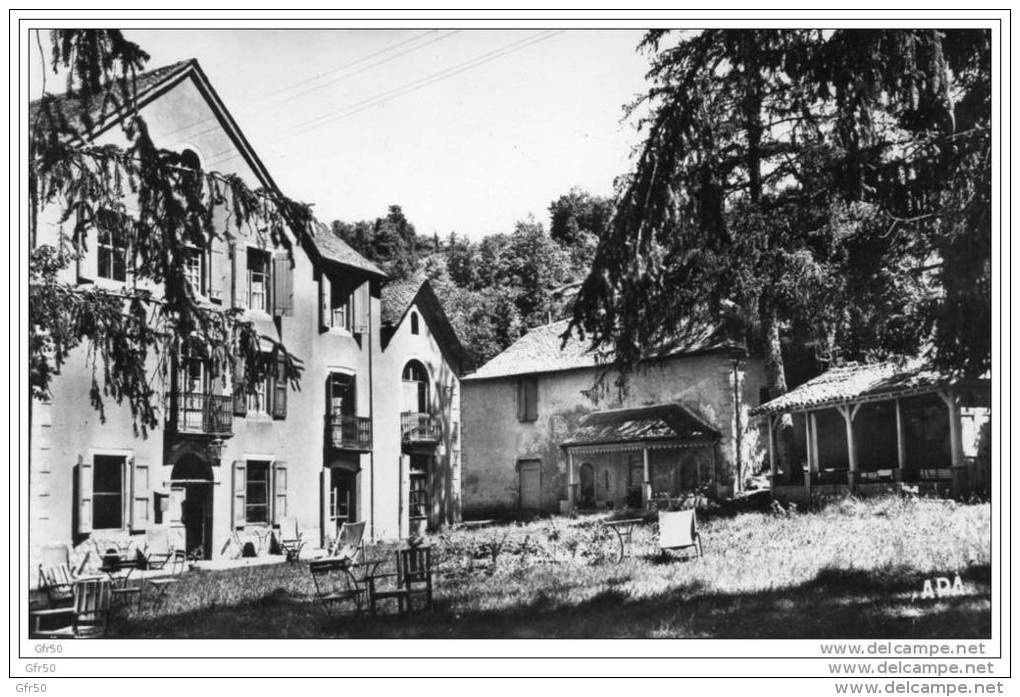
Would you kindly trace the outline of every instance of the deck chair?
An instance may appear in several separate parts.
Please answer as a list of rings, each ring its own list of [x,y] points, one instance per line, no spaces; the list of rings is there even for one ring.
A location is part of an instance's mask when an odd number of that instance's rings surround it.
[[[370,601],[372,614],[376,613],[377,601],[391,599],[396,599],[400,615],[413,610],[413,598],[418,595],[425,598],[429,612],[433,611],[432,584],[432,560],[430,547],[412,547],[396,551],[396,564],[397,570],[395,574],[374,575]],[[388,576],[395,577],[395,586],[388,589],[377,590],[375,583]]]
[[[356,613],[360,615],[367,593],[367,585],[364,579],[359,579],[350,561],[340,557],[328,557],[310,562],[309,567],[318,600],[322,603],[328,613],[332,615],[334,607],[345,602],[352,602]]]
[[[88,577],[76,580],[73,584],[73,606],[69,608],[61,608],[31,612],[35,622],[34,635],[49,638],[80,638],[101,636],[106,632],[111,607],[112,591],[110,582],[106,579],[95,577]],[[43,617],[56,614],[71,615],[71,624],[54,629],[41,630],[39,624]]]
[[[658,514],[659,530],[659,545],[661,552],[665,555],[670,550],[678,550],[694,548],[698,557],[702,556],[702,548],[700,536],[697,530],[697,523],[695,509],[670,512],[660,510]]]
[[[336,537],[329,547],[328,558],[345,559],[352,563],[364,559],[364,549],[363,536],[366,523],[363,521],[353,523],[343,523],[337,533]]]
[[[279,531],[276,534],[277,543],[284,553],[288,561],[295,561],[299,559],[300,552],[306,542],[302,539],[302,535],[298,527],[298,522],[296,518],[290,517],[281,519]]]
[[[89,554],[88,550],[78,569],[73,569],[70,563],[70,553],[67,545],[49,545],[42,548],[39,572],[39,586],[46,594],[51,608],[71,605],[73,600],[72,587],[75,580],[79,575],[87,562]]]

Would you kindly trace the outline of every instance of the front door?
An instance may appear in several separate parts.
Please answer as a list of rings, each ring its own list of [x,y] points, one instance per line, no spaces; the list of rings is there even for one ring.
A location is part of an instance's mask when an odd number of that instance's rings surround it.
[[[211,559],[212,535],[212,482],[196,482],[184,484],[184,499],[182,503],[182,519],[187,553],[190,556],[203,559]]]
[[[579,467],[580,491],[580,499],[579,506],[582,508],[592,508],[595,504],[595,490],[594,471],[592,465],[588,463],[584,463]]]
[[[529,510],[536,510],[541,508],[541,461],[524,461],[519,464],[520,488],[520,504],[522,509]]]

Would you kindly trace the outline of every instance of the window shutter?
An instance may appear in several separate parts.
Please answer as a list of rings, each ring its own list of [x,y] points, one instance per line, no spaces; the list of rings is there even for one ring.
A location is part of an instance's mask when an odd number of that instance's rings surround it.
[[[186,492],[183,487],[171,487],[168,505],[168,522],[170,529],[170,543],[173,549],[186,550],[186,532],[184,527],[183,512],[183,508]]]
[[[537,419],[537,380],[528,380],[526,384],[527,388],[526,392],[527,404],[527,417],[528,421]]]
[[[245,309],[248,305],[247,251],[245,244],[234,244],[232,250],[232,303],[233,307]]]
[[[287,463],[284,461],[275,461],[273,468],[274,477],[273,484],[273,523],[277,525],[281,523],[282,519],[287,517],[288,513],[287,502]]]
[[[320,470],[320,509],[321,533],[322,537],[321,544],[321,548],[328,549],[334,538],[336,533],[335,527],[332,523],[331,518],[330,504],[331,492],[330,488],[331,480],[331,470],[327,467]]]
[[[91,461],[87,461],[83,456],[79,455],[78,460],[78,520],[77,533],[86,534],[92,532],[93,480],[93,467]]]
[[[233,462],[232,483],[232,520],[234,528],[243,528],[246,522],[246,463],[242,460],[237,460]]]
[[[405,538],[410,534],[409,517],[409,507],[410,501],[409,497],[410,483],[410,455],[402,454],[399,459],[400,475],[400,492],[399,517],[398,521],[399,529],[398,533],[400,538]]]
[[[517,406],[517,417],[519,421],[524,421],[526,418],[526,400],[525,396],[526,388],[526,380],[522,378],[523,379],[518,379],[516,386]]]
[[[368,333],[370,325],[370,282],[366,281],[359,286],[355,291],[352,296],[354,306],[351,310],[353,315],[353,325],[352,332],[362,334]]]
[[[236,371],[233,377],[233,415],[242,417],[246,416],[247,410],[247,398],[244,379],[244,363],[242,359],[238,359],[236,366]]]
[[[81,256],[76,260],[78,283],[90,283],[95,281],[98,276],[98,234],[94,229],[89,232],[83,234],[82,238],[84,246],[81,250]]]
[[[227,292],[229,292],[230,274],[231,268],[226,240],[219,237],[213,237],[210,247],[209,260],[209,280],[207,284],[207,291],[211,301],[222,303]]]
[[[274,316],[293,316],[293,270],[291,260],[285,252],[277,252],[273,258],[273,292],[272,297]]]
[[[322,331],[327,331],[331,326],[331,283],[329,278],[325,272],[321,273],[319,283],[320,327]]]
[[[150,470],[149,463],[133,458],[131,464],[131,511],[130,526],[132,530],[145,530],[153,523],[151,513]]]
[[[283,357],[277,357],[276,373],[272,381],[273,392],[272,399],[272,416],[276,419],[285,419],[287,412],[287,395],[288,385],[285,376],[285,363]]]

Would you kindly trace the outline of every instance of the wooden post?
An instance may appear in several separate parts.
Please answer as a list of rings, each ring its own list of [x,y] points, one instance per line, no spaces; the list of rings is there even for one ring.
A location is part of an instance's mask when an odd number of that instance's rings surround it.
[[[903,421],[901,401],[898,397],[895,401],[896,428],[897,440],[897,464],[898,468],[895,478],[896,481],[901,481],[905,469],[906,459],[906,453],[904,436],[903,431]]]
[[[810,447],[812,455],[811,463],[813,472],[817,473],[820,468],[820,461],[818,443],[818,431],[816,413],[812,412],[808,415],[810,420]]]
[[[945,390],[938,393],[939,397],[944,401],[947,406],[948,413],[951,451],[952,487],[952,496],[957,497],[962,495],[964,488],[963,478],[965,471],[965,466],[962,445],[962,428],[960,406],[958,396],[950,391]]]
[[[845,421],[849,470],[848,475],[848,484],[852,490],[855,486],[858,472],[858,465],[856,448],[854,443],[853,422],[860,404],[853,406],[845,405],[838,406],[838,409]]]
[[[567,476],[568,480],[567,493],[567,499],[569,508],[573,508],[575,504],[574,497],[574,465],[573,460],[572,451],[568,446],[567,451]]]
[[[642,449],[643,461],[643,486],[642,488],[643,504],[646,508],[651,498],[650,466],[649,452],[647,447]]]
[[[768,436],[768,453],[769,459],[771,484],[774,490],[777,477],[777,464],[775,456],[775,451],[774,432],[773,428],[774,424],[772,415],[769,415],[767,420]]]
[[[804,412],[805,436],[805,447],[807,459],[807,469],[803,472],[804,480],[804,488],[810,498],[811,481],[812,475],[816,470],[812,445],[812,419],[808,412]]]

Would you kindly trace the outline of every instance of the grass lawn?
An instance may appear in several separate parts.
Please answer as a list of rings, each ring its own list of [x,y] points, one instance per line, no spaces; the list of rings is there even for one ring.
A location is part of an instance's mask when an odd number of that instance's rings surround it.
[[[964,505],[942,500],[889,497],[864,500],[842,499],[810,513],[745,513],[701,521],[705,556],[698,560],[662,560],[656,553],[654,524],[636,528],[633,556],[616,565],[609,557],[616,545],[594,518],[557,518],[471,530],[458,530],[428,538],[440,565],[436,575],[435,613],[408,616],[328,615],[316,600],[306,563],[187,573],[170,591],[162,606],[116,617],[109,636],[116,638],[520,638],[645,637],[774,638],[985,638],[991,635],[989,504]],[[960,574],[965,593],[936,599],[920,598],[925,579]],[[369,557],[392,555],[391,547],[369,548]]]

